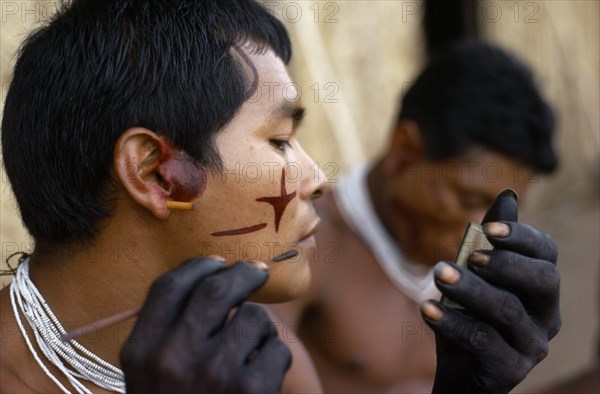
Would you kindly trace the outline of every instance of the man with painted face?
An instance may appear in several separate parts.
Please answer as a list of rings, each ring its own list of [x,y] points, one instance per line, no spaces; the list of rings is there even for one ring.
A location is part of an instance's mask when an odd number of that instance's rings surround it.
[[[435,375],[435,343],[433,333],[420,321],[419,304],[430,298],[439,299],[440,275],[451,277],[472,274],[436,262],[453,260],[468,222],[481,223],[487,210],[499,193],[508,188],[515,190],[522,200],[535,172],[551,172],[558,163],[551,142],[554,126],[552,111],[537,91],[530,69],[498,48],[481,42],[469,41],[458,44],[432,58],[402,99],[400,112],[385,152],[371,163],[351,169],[332,192],[316,203],[317,210],[323,219],[317,238],[319,252],[312,268],[312,283],[308,292],[299,299],[277,308],[287,323],[298,326],[299,335],[309,350],[327,392],[429,392]],[[511,249],[536,259],[534,265],[519,266],[518,259],[505,249],[470,257],[470,270],[496,286],[520,296],[522,306],[515,306],[513,296],[503,292],[504,301],[494,305],[507,324],[534,332],[538,329],[522,322],[522,307],[532,311],[537,302],[533,294],[544,294],[555,287],[555,247],[548,251],[535,247],[527,249],[513,245]],[[511,223],[511,238],[519,228],[529,241],[542,236],[523,224]],[[516,331],[502,336],[517,349],[527,342]],[[510,270],[515,279],[514,288],[496,270]],[[471,296],[482,301],[487,297],[475,291]],[[489,224],[485,229],[488,235],[497,225]],[[477,342],[482,338],[475,335],[471,340]]]
[[[285,67],[292,51],[284,27],[255,1],[74,0],[27,40],[19,55],[5,104],[2,132],[4,162],[24,223],[37,243],[33,254],[20,257],[14,282],[0,293],[2,341],[0,365],[1,392],[53,392],[208,393],[277,392],[286,376],[284,392],[314,392],[322,389],[310,360],[298,343],[294,347],[294,364],[289,372],[290,353],[263,307],[250,302],[283,302],[301,295],[310,284],[309,261],[319,220],[312,205],[326,179],[297,141],[295,132],[304,112],[299,97],[282,88],[291,82]],[[501,269],[496,274],[510,292],[487,285],[487,269],[478,276],[469,272],[441,271],[442,290],[472,310],[485,310],[474,319],[429,302],[422,311],[443,342],[436,392],[507,391],[540,359],[558,324],[557,284],[523,296],[519,275]],[[494,220],[507,220],[508,227],[495,224],[498,247],[511,256],[494,256],[490,268],[496,270],[495,258],[516,268],[554,248],[543,234],[514,222],[515,206],[508,200],[508,213],[494,214]],[[496,308],[509,300],[520,318],[529,318],[529,305],[538,305],[536,319],[514,329]],[[75,340],[63,340],[65,332],[125,311],[133,311],[110,327],[98,323]],[[533,267],[546,277],[557,274],[553,264],[535,260]],[[299,255],[274,264],[268,261],[293,248]],[[521,340],[534,345],[515,346],[512,335],[523,330]],[[466,300],[474,290],[483,296],[474,300]],[[480,345],[493,350],[491,354],[479,352]],[[267,87],[275,87],[269,94],[258,94]],[[487,337],[473,344],[474,335]],[[452,362],[465,363],[457,370]]]

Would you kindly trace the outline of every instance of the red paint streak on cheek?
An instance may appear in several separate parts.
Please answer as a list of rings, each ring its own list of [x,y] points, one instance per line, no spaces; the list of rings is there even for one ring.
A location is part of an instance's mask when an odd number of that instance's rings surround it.
[[[193,159],[186,154],[178,150],[173,149],[165,143],[162,148],[163,153],[159,161],[161,162],[158,168],[159,173],[170,189],[170,198],[177,201],[190,201],[201,196],[206,189],[207,181],[207,174],[203,169],[194,163]]]
[[[217,232],[210,234],[213,236],[218,236],[216,237],[225,236],[238,235],[247,234],[253,232],[258,231],[266,227],[267,225],[266,223],[262,223],[257,225],[236,229]]]
[[[280,222],[284,212],[289,203],[293,200],[296,195],[296,191],[291,193],[287,193],[285,183],[285,167],[282,171],[280,186],[280,195],[271,197],[263,197],[256,199],[256,201],[268,203],[272,205],[274,210],[275,218],[274,222],[275,226],[276,232],[278,232]]]

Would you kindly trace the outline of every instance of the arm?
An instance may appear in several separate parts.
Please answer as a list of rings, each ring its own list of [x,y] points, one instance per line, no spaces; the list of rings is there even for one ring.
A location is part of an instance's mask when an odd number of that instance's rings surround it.
[[[502,192],[484,218],[484,230],[495,250],[471,255],[468,269],[441,263],[435,269],[436,284],[444,294],[464,306],[465,310],[450,308],[431,300],[421,305],[425,320],[436,333],[438,363],[434,388],[434,393],[507,393],[523,379],[531,369],[547,355],[549,340],[557,334],[561,324],[559,305],[559,274],[556,267],[557,251],[554,241],[548,236],[525,224],[517,222],[517,203],[512,193]]]

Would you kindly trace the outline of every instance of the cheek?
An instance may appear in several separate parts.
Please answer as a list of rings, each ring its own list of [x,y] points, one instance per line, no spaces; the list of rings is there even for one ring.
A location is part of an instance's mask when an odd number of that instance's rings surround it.
[[[301,229],[297,224],[303,220],[299,212],[299,201],[296,190],[297,182],[293,182],[293,174],[288,176],[283,163],[275,165],[269,161],[269,166],[257,166],[256,162],[234,163],[226,160],[222,173],[209,172],[206,189],[202,196],[196,203],[199,212],[196,221],[198,227],[195,231],[206,243],[212,245],[209,253],[222,255],[230,262],[241,260],[258,260],[267,261],[293,247],[290,243],[299,241]]]
[[[266,284],[256,293],[252,296],[251,300],[255,302],[268,303],[273,303],[286,302],[294,299],[300,296],[306,292],[310,286],[311,278],[310,267],[306,256],[295,261],[289,261],[269,265],[269,278]]]
[[[454,200],[449,192],[446,182],[437,182],[433,179],[413,176],[405,182],[396,183],[392,192],[392,198],[397,206],[407,215],[416,217],[430,221],[433,220],[445,221],[448,214],[452,212],[452,208],[455,204]]]

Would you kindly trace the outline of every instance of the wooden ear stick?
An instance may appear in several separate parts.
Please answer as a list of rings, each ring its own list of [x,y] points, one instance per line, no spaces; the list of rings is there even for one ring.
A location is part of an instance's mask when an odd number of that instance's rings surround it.
[[[119,313],[115,314],[78,328],[61,336],[61,341],[66,342],[75,339],[84,335],[90,334],[126,320],[130,318],[138,315],[142,307],[138,306]],[[294,249],[274,257],[270,262],[275,263],[290,259],[298,255],[299,251]]]
[[[166,205],[168,209],[181,210],[194,211],[197,209],[196,208],[195,204],[187,202],[173,201],[167,201]]]
[[[67,342],[71,340],[103,329],[126,320],[134,316],[137,316],[141,310],[141,306],[138,306],[102,319],[97,321],[76,329],[72,331],[61,336],[61,340],[64,342]]]

